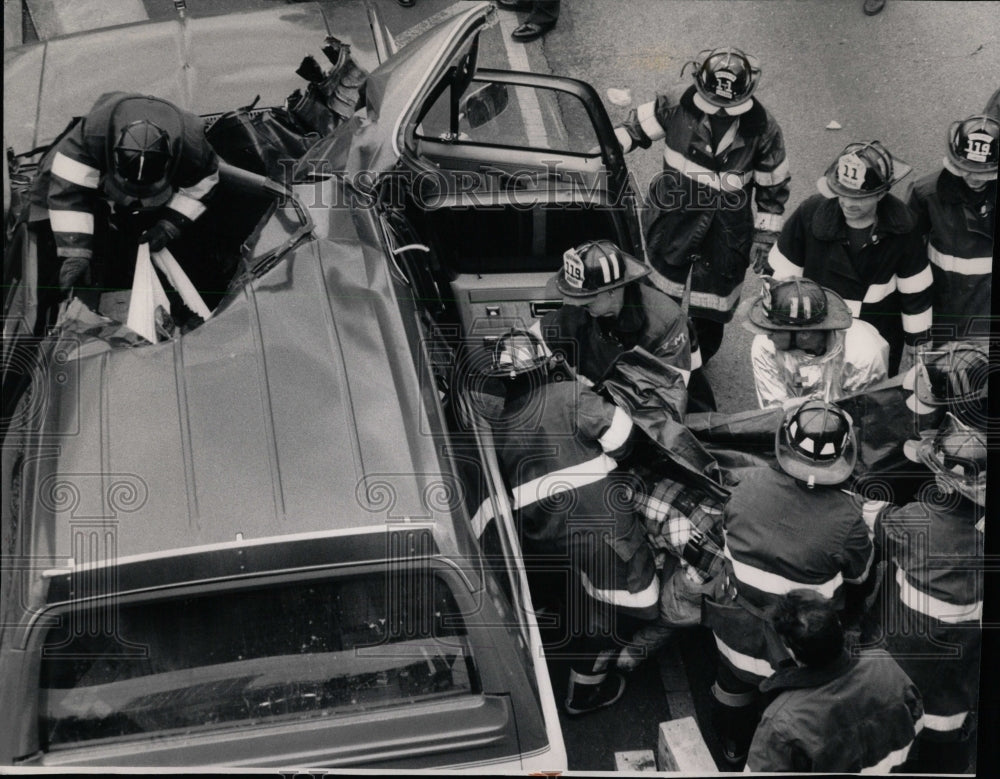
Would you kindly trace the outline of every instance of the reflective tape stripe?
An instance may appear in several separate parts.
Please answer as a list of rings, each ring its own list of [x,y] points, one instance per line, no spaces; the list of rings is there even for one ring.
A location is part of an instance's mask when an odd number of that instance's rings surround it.
[[[178,192],[171,199],[168,204],[169,208],[179,213],[192,221],[196,220],[206,209],[203,203],[196,199],[189,197]]]
[[[780,251],[777,242],[772,247],[768,256],[768,262],[774,273],[774,278],[778,279],[792,277],[802,277],[804,271],[803,267],[795,264],[790,260]]]
[[[471,523],[476,537],[480,538],[485,530],[489,522],[495,518],[493,510],[493,502],[490,498],[486,498],[471,518]]]
[[[615,460],[602,453],[600,456],[586,462],[546,474],[513,489],[514,508],[519,509],[564,492],[598,482],[606,477],[618,464]]]
[[[993,257],[983,257],[963,258],[945,254],[939,251],[932,245],[928,243],[928,258],[935,265],[945,271],[965,275],[981,275],[992,274]]]
[[[954,604],[946,602],[920,590],[909,582],[903,569],[897,565],[896,582],[899,587],[900,599],[903,604],[914,611],[950,624],[979,621],[982,619],[982,600],[968,604]]]
[[[67,156],[61,152],[55,152],[51,168],[51,174],[69,182],[85,188],[95,189],[99,186],[100,176],[99,170]]]
[[[903,328],[908,333],[921,333],[930,328],[932,324],[932,310],[930,307],[918,314],[910,314],[902,313]]]
[[[178,192],[183,195],[190,198],[201,200],[219,183],[219,176],[218,172],[213,172],[192,186],[179,188]]]
[[[930,288],[933,283],[933,275],[929,265],[923,268],[920,272],[912,276],[907,277],[897,276],[897,285],[900,292],[906,294],[915,294]]]
[[[765,230],[773,232],[780,232],[783,226],[784,218],[782,214],[776,214],[760,212],[755,218],[754,227],[758,230]]]
[[[734,667],[749,673],[765,678],[769,677],[774,674],[775,670],[767,660],[753,657],[742,653],[730,647],[715,634],[715,641],[720,652]]]
[[[843,577],[839,572],[832,578],[824,583],[812,584],[795,581],[774,573],[763,570],[734,559],[726,544],[724,551],[726,558],[731,562],[735,577],[741,582],[767,593],[777,595],[784,595],[794,589],[803,588],[813,590],[828,599],[832,599],[843,582]]]
[[[701,355],[700,347],[695,349],[691,353],[691,369],[692,371],[700,369],[703,365],[702,355]]]
[[[757,694],[755,690],[738,693],[729,692],[721,688],[716,680],[711,686],[710,691],[713,698],[724,705],[733,708],[742,708],[754,704],[757,699]]]
[[[705,309],[718,310],[716,311],[727,312],[735,308],[738,303],[741,294],[742,286],[738,285],[728,296],[722,296],[706,292],[700,292],[692,291],[690,294],[690,306]]]
[[[890,769],[903,763],[907,758],[913,742],[912,741],[904,747],[893,751],[875,765],[861,769],[859,773],[864,774],[884,774],[888,773]]]
[[[894,292],[897,288],[897,278],[894,274],[887,282],[880,284],[870,284],[863,299],[863,303],[873,303],[878,302],[884,299]]]
[[[666,164],[697,183],[706,185],[720,191],[736,192],[744,189],[752,174],[748,172],[741,173],[733,171],[719,173],[708,169],[688,159],[668,146],[665,146],[664,157]]]
[[[627,412],[616,405],[612,421],[605,433],[599,437],[598,441],[604,451],[609,452],[618,449],[626,443],[633,428],[633,423]]]
[[[94,215],[89,212],[64,210],[54,210],[50,209],[48,213],[53,231],[57,233],[80,233],[93,235],[94,230]]]
[[[868,500],[864,502],[862,509],[862,517],[869,529],[870,534],[874,531],[874,526],[880,512],[892,504],[886,501],[872,500]]]
[[[969,711],[963,711],[956,714],[944,716],[945,715],[936,715],[925,712],[922,718],[925,726],[928,730],[932,730],[940,732],[947,732],[960,729],[963,725]]]
[[[783,160],[773,171],[754,170],[753,177],[757,184],[765,187],[774,186],[784,182],[790,178],[790,170],[787,161]]]
[[[634,146],[634,142],[631,136],[624,127],[615,127],[615,134],[622,148],[623,152],[627,153],[632,150]]]
[[[653,141],[661,139],[665,136],[665,130],[656,118],[655,113],[655,101],[651,101],[639,106],[636,112],[637,118],[644,133]]]
[[[658,578],[655,574],[647,587],[636,593],[632,593],[625,590],[610,590],[596,588],[590,581],[585,572],[580,571],[582,584],[588,595],[596,600],[619,607],[642,609],[657,605],[659,601],[659,583]]]

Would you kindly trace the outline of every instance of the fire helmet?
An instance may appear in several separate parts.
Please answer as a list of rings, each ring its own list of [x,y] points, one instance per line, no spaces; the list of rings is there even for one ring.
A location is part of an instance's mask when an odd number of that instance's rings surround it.
[[[947,413],[942,425],[936,432],[924,434],[919,441],[908,441],[904,450],[908,457],[924,464],[937,476],[939,482],[981,506],[985,506],[987,459],[986,436],[982,430],[964,423],[953,414]]]
[[[122,99],[111,113],[107,135],[109,147],[109,170],[104,182],[105,191],[113,200],[128,207],[155,208],[166,203],[174,193],[171,180],[179,160],[176,146],[180,139],[182,124],[179,114],[173,106],[159,99],[136,96]]]
[[[922,350],[917,353],[914,365],[902,378],[902,387],[914,393],[906,402],[911,409],[921,414],[930,413],[937,407],[946,406],[965,423],[982,427],[988,419],[988,385],[990,369],[987,345],[968,341],[956,341],[945,344],[940,350]]]
[[[785,473],[810,485],[817,484],[829,485],[842,483],[850,477],[857,459],[857,447],[852,419],[848,413],[839,407],[821,400],[807,400],[799,406],[788,410],[776,433],[775,450],[778,464]]]
[[[499,337],[492,348],[490,374],[497,377],[512,379],[539,371],[547,371],[550,363],[550,357],[543,343],[532,332],[516,329],[512,329]]]
[[[944,165],[955,175],[974,174],[983,174],[996,180],[1000,155],[1000,122],[988,116],[979,115],[955,122],[949,127],[947,141],[947,155]]]
[[[625,285],[649,274],[651,270],[633,257],[625,253],[613,242],[605,240],[586,242],[566,251],[563,256],[563,268],[552,278],[556,290],[564,296],[576,298],[590,297]]]
[[[701,52],[695,63],[696,68],[694,75],[696,88],[700,96],[714,106],[726,108],[746,102],[757,88],[761,72],[757,59],[734,47],[724,47]]]
[[[748,315],[752,330],[846,330],[852,324],[852,315],[849,307],[839,295],[809,279],[796,277],[785,279],[775,279],[764,276],[761,294],[751,307]]]
[[[823,176],[817,183],[818,190],[827,197],[864,198],[888,192],[892,186],[911,172],[912,167],[893,156],[880,141],[850,143],[830,165]]]

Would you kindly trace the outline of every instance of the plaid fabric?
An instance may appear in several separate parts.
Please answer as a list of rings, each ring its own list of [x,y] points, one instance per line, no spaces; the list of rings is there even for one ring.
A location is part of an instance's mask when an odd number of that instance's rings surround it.
[[[647,536],[655,549],[668,551],[680,560],[686,576],[694,582],[703,583],[723,569],[724,559],[720,544],[723,509],[722,504],[684,484],[670,479],[664,479],[655,483],[649,491],[636,493],[634,501],[645,519]],[[685,548],[693,538],[703,551],[695,565],[684,557]]]

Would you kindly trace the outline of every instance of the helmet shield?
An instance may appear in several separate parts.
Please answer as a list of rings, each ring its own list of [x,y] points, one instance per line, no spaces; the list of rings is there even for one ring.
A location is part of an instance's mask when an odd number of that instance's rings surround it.
[[[850,143],[831,164],[817,184],[817,188],[826,197],[864,198],[888,192],[892,186],[911,172],[912,167],[896,158],[878,141]]]
[[[587,298],[625,285],[649,274],[652,270],[621,250],[612,241],[602,240],[587,242],[566,251],[563,256],[563,268],[549,281],[561,295],[571,298]]]
[[[976,116],[953,123],[948,130],[948,142],[945,166],[953,173],[960,175],[971,173],[981,175],[985,178],[996,179],[1000,157],[1000,122],[993,118],[985,116]]]
[[[850,477],[857,460],[857,448],[852,420],[844,410],[832,404],[818,400],[807,400],[800,406],[787,412],[783,421],[776,432],[775,443],[776,458],[780,467],[789,475],[805,483],[830,485],[842,483]]]

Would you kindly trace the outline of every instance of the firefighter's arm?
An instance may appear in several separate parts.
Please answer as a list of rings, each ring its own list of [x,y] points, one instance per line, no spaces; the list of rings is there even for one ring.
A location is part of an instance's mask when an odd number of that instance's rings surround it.
[[[181,156],[173,182],[176,188],[173,196],[167,204],[167,213],[174,217],[173,222],[183,227],[186,223],[195,221],[205,212],[207,203],[219,182],[219,162],[218,157],[205,138],[204,129],[200,118],[190,115],[185,115],[185,125]]]
[[[673,101],[665,94],[660,94],[654,100],[643,104],[632,110],[623,124],[615,128],[615,134],[622,146],[623,152],[627,153],[636,148],[648,149],[653,142],[665,137],[665,127],[673,110]]]
[[[770,716],[766,713],[757,728],[750,746],[745,770],[749,772],[786,772],[803,770],[804,755],[796,752],[794,735],[786,733],[780,722],[780,712],[774,716]]]
[[[94,216],[101,173],[100,164],[88,151],[83,140],[83,122],[78,122],[75,127],[60,140],[53,154],[47,204],[58,257],[64,261],[70,257],[88,263],[93,253]]]
[[[843,549],[841,563],[842,572],[845,583],[853,585],[859,585],[865,582],[869,574],[874,557],[874,547],[865,522],[862,516],[858,516],[850,530]]]
[[[777,278],[803,277],[805,260],[803,249],[805,245],[807,227],[801,207],[793,212],[790,217],[786,220],[776,241],[769,252],[764,271]]]
[[[600,396],[588,388],[581,386],[578,395],[578,432],[583,436],[596,442],[609,457],[619,461],[628,455],[631,449],[634,426],[628,412]]]
[[[922,341],[926,341],[932,324],[933,314],[932,304],[933,300],[933,276],[921,237],[915,231],[902,238],[905,242],[904,259],[897,271],[897,288],[900,293],[900,302],[905,342],[911,348]]]

